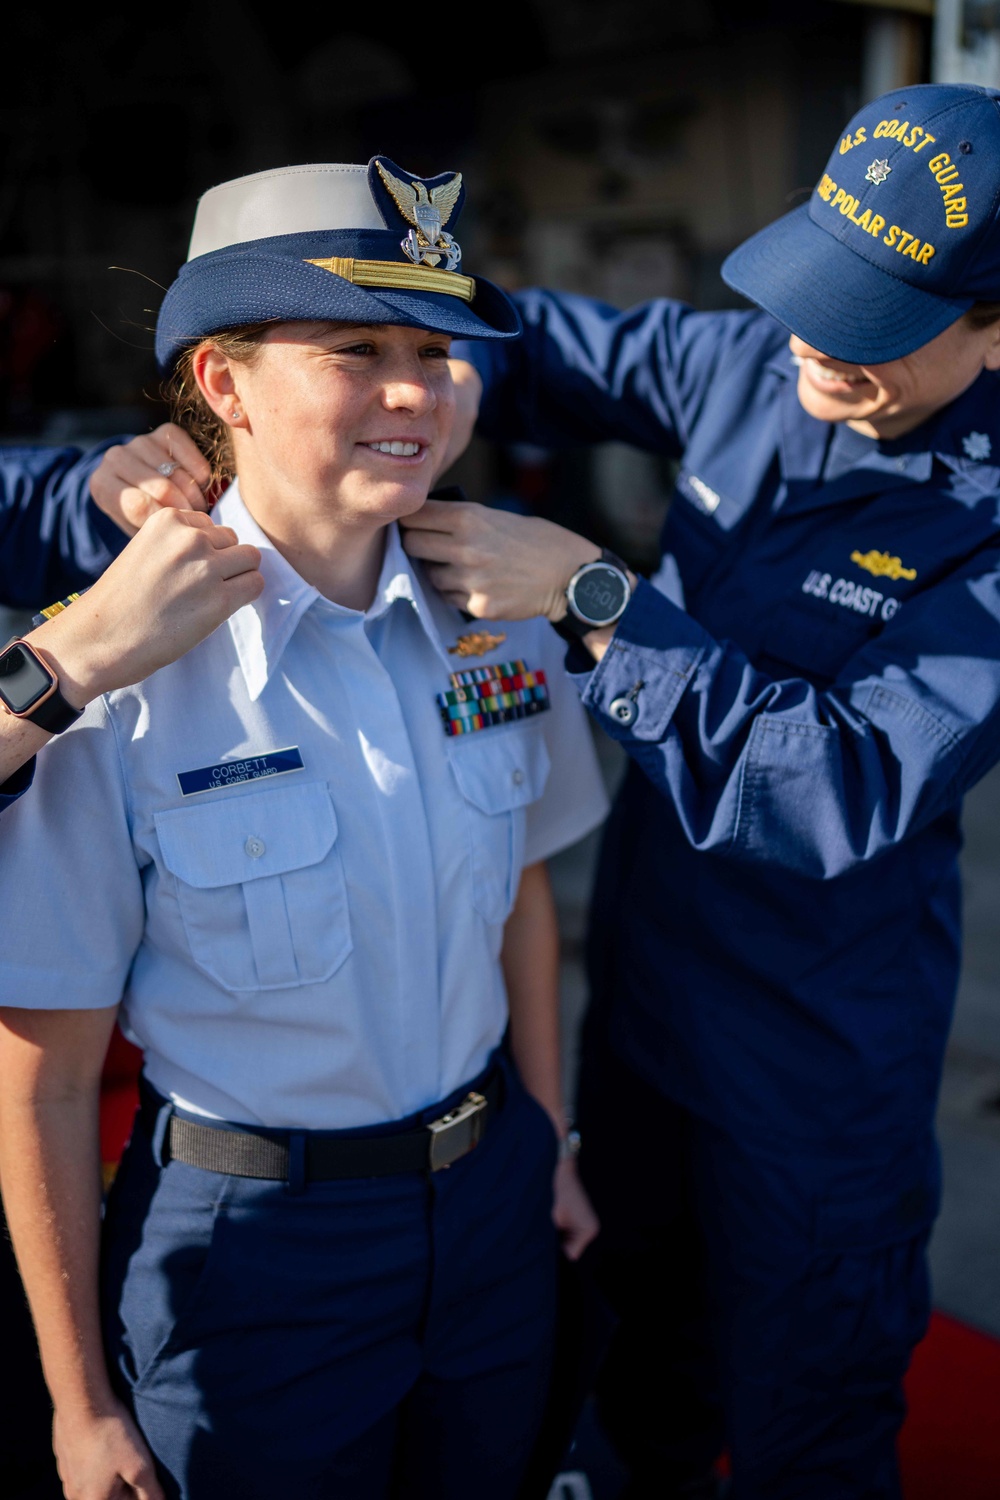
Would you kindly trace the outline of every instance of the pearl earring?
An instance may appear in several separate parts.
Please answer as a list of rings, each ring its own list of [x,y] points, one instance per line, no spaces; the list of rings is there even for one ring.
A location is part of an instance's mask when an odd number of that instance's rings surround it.
[[[238,406],[233,408],[231,416],[231,421],[240,421],[242,414],[241,410]]]

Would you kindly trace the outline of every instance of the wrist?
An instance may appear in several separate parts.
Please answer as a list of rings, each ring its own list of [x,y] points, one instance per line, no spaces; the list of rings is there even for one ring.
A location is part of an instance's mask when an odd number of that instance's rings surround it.
[[[82,1430],[116,1415],[120,1412],[121,1406],[109,1385],[103,1389],[88,1389],[82,1394],[76,1392],[53,1398],[53,1415],[60,1426],[67,1434]]]
[[[46,1351],[42,1348],[42,1363],[55,1417],[61,1428],[67,1433],[80,1431],[116,1415],[121,1411],[121,1404],[110,1383],[103,1354],[96,1356],[83,1353],[70,1360],[46,1359]]]
[[[571,576],[564,590],[565,609],[559,617],[549,617],[557,633],[570,642],[583,641],[592,655],[599,659],[610,637],[600,633],[613,631],[628,605],[636,586],[636,578],[620,558],[608,549],[601,549],[596,558],[579,566]]]
[[[80,709],[109,689],[101,669],[100,653],[80,631],[80,616],[68,620],[72,607],[34,630],[24,638],[39,654],[57,676],[60,693],[73,708]]]
[[[549,622],[555,623],[565,618],[568,609],[567,590],[569,583],[581,567],[600,560],[602,552],[600,547],[577,536],[571,536],[567,545],[566,554],[560,573],[560,580],[550,595],[544,613]]]

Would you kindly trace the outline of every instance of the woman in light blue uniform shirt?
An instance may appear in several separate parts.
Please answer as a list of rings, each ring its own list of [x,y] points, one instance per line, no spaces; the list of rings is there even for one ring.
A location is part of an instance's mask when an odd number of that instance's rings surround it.
[[[577,1255],[597,1228],[567,1152],[558,1071],[556,928],[544,861],[601,820],[606,802],[581,710],[561,671],[562,646],[544,622],[501,623],[478,635],[429,585],[401,548],[395,522],[420,506],[446,457],[453,412],[448,336],[516,337],[519,320],[501,291],[457,271],[461,178],[418,179],[377,157],[369,166],[294,167],[222,184],[201,199],[189,258],[159,313],[158,358],[173,377],[179,415],[236,477],[214,516],[262,553],[263,593],[182,660],[92,705],[45,755],[32,795],[4,816],[0,1158],[9,1218],[55,1406],[55,1444],[67,1495],[87,1499],[185,1497],[514,1497],[536,1430],[549,1372],[556,1231]],[[146,1050],[142,1110],[106,1212],[98,1299],[97,1077],[118,1006],[126,1030]]]

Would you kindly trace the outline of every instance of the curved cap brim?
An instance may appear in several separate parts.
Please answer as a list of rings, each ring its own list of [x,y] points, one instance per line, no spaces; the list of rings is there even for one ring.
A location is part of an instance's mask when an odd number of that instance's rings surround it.
[[[954,299],[940,297],[914,287],[874,265],[815,224],[804,204],[751,237],[728,256],[720,271],[726,283],[773,316],[806,343],[830,357],[863,365],[881,364],[908,355],[941,333],[973,305],[974,298]]]
[[[474,305],[450,294],[359,286],[311,263],[280,255],[241,252],[237,255],[216,254],[188,262],[167,293],[159,312],[156,335],[156,359],[162,370],[169,370],[184,347],[223,329],[264,322],[310,320],[412,326],[468,339],[508,339],[520,336],[522,326],[516,308],[503,291],[490,282],[477,277]]]

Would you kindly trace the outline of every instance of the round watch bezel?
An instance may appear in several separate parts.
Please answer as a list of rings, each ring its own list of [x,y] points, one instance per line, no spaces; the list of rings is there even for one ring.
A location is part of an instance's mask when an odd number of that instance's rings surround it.
[[[567,607],[577,619],[592,629],[603,628],[616,622],[620,619],[628,605],[632,593],[627,574],[620,568],[602,558],[584,565],[576,571],[566,587]],[[598,570],[609,572],[620,582],[624,594],[619,608],[611,615],[596,619],[579,607],[576,597],[579,582],[587,576]]]

